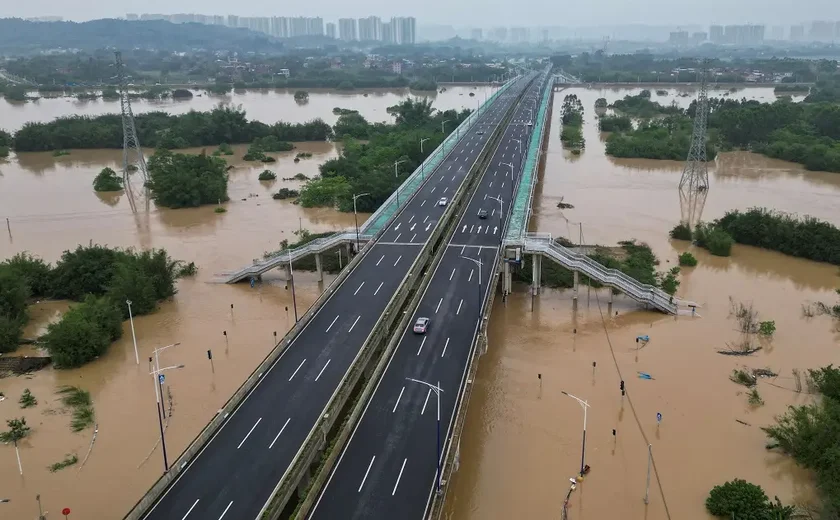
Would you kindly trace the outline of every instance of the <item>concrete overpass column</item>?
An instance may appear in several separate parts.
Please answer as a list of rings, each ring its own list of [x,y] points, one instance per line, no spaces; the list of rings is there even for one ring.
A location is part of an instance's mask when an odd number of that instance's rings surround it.
[[[542,286],[541,277],[543,255],[536,255],[537,263],[538,268],[536,272],[537,281],[536,286],[536,293],[539,294],[541,293],[541,284]]]
[[[539,281],[540,275],[540,255],[536,254],[532,254],[532,294],[535,295],[538,293],[540,280]]]
[[[322,257],[320,253],[315,253],[316,271],[317,269],[318,280],[319,282],[323,282],[323,274],[322,261]]]
[[[353,244],[349,242],[345,244],[347,261],[349,263],[352,258],[352,256]]]
[[[291,280],[291,268],[290,264],[286,264],[283,268],[284,269],[285,277],[287,281]]]
[[[579,293],[579,273],[576,269],[573,273],[573,305],[575,309],[578,301]]]
[[[503,294],[505,295],[510,294],[511,290],[511,283],[512,285],[510,265],[507,261],[503,261]]]

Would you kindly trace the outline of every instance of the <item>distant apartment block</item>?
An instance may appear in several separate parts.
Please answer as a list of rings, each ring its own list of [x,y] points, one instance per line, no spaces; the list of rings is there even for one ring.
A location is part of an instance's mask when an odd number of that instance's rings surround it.
[[[358,40],[357,33],[357,21],[353,18],[343,18],[338,20],[339,39],[346,41],[354,41]]]
[[[382,34],[382,22],[380,18],[375,16],[371,16],[366,18],[360,18],[358,21],[358,36],[360,41],[380,41],[383,39]]]
[[[710,41],[715,44],[720,44],[724,43],[724,27],[720,25],[712,25],[709,32],[710,36],[709,37]]]
[[[835,23],[828,21],[814,21],[811,26],[808,36],[808,39],[812,41],[827,42],[832,42],[835,38]]]
[[[483,33],[482,29],[478,28],[479,29],[472,29],[471,34],[471,39],[474,40],[479,41],[483,39],[482,37]]]
[[[712,43],[719,44],[742,45],[761,44],[765,38],[765,25],[729,25],[725,26],[715,25],[711,25],[709,32],[709,38]]]
[[[688,45],[689,41],[689,33],[686,31],[675,31],[669,33],[669,38],[668,43],[672,45],[676,45],[683,46]]]
[[[325,28],[326,32],[326,36],[329,38],[335,39],[336,37],[336,24],[334,23],[326,23]]]
[[[801,24],[796,25],[792,25],[790,28],[790,37],[789,35],[791,41],[803,41],[805,38],[805,26]]]
[[[784,40],[785,31],[783,26],[774,26],[771,30],[771,39],[775,41],[779,41]]]
[[[507,41],[508,31],[507,27],[497,27],[492,30],[490,34],[491,34],[490,39],[499,42],[503,42]]]

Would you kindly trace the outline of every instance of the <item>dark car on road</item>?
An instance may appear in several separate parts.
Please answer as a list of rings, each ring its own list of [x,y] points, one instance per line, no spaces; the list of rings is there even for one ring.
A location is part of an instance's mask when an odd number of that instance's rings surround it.
[[[488,212],[484,209],[479,209],[477,214],[479,219],[487,219],[488,217]]]

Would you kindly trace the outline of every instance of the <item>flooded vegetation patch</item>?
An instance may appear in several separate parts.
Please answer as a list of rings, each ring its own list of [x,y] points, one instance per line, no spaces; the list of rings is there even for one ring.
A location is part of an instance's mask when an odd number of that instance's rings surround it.
[[[75,465],[78,461],[78,457],[74,454],[68,454],[62,461],[54,463],[49,466],[49,471],[54,473],[69,466]]]
[[[93,425],[95,421],[95,415],[90,395],[87,391],[75,386],[64,386],[57,391],[60,396],[61,402],[72,410],[71,430],[75,432],[81,431]]]

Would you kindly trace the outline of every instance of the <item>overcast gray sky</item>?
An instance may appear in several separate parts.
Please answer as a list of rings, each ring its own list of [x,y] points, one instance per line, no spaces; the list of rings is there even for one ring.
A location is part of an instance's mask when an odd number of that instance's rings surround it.
[[[506,0],[416,0],[410,3],[391,0],[309,0],[301,2],[270,0],[249,0],[238,2],[226,0],[128,0],[107,2],[92,0],[0,0],[0,17],[27,17],[55,15],[74,20],[84,20],[108,17],[122,17],[128,12],[156,12],[163,13],[192,12],[204,14],[236,14],[242,16],[321,16],[329,21],[341,17],[382,16],[415,16],[420,24],[435,23],[463,26],[489,27],[494,25],[559,26],[569,27],[640,23],[652,25],[667,24],[753,23],[784,24],[814,20],[840,20],[840,0],[634,0]]]

